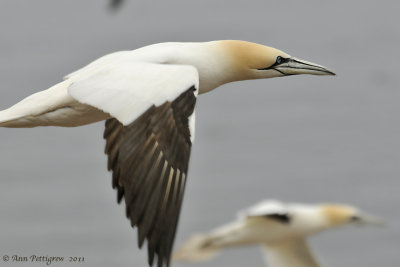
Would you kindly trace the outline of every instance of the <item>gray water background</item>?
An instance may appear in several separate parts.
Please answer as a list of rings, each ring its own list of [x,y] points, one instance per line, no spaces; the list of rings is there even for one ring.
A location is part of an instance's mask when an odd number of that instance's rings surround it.
[[[45,89],[61,80],[62,76],[109,52],[134,49],[149,44],[168,41],[203,41],[223,39],[241,39],[277,47],[294,56],[328,66],[337,72],[337,77],[298,76],[228,84],[199,98],[196,114],[196,139],[192,153],[189,178],[176,243],[177,247],[194,232],[205,231],[233,219],[237,211],[265,198],[299,202],[339,202],[352,204],[387,219],[387,228],[362,228],[348,227],[312,237],[311,244],[327,267],[393,267],[400,266],[400,140],[400,93],[399,89],[400,1],[319,1],[223,0],[203,1],[173,0],[164,1],[138,0],[128,2],[117,12],[109,12],[106,1],[48,0],[2,0],[0,4],[0,109],[6,108],[30,94]],[[104,144],[102,138],[103,122],[79,128],[0,129],[0,255],[85,256],[85,264],[62,263],[51,266],[146,266],[147,252],[137,249],[136,232],[131,230],[122,205],[118,206],[103,152]],[[264,266],[258,248],[245,248],[226,251],[214,261],[193,266]],[[42,263],[3,263],[0,257],[0,266],[46,266]],[[186,263],[172,266],[191,266]]]

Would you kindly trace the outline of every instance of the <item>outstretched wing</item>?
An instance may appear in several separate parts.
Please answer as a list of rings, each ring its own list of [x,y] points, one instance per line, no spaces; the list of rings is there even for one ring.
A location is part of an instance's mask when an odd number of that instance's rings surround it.
[[[170,256],[176,229],[186,181],[191,145],[188,119],[193,113],[196,99],[192,87],[175,100],[164,104],[158,107],[153,106],[132,123],[125,127],[115,119],[106,120],[106,128],[103,136],[107,141],[105,152],[108,156],[108,169],[113,171],[113,187],[118,190],[118,201],[125,197],[127,217],[131,219],[131,226],[138,226],[139,236],[139,247],[143,245],[146,237],[148,241],[149,264],[152,265],[155,253],[158,255],[158,266],[162,266],[163,262],[169,263]]]
[[[190,130],[194,119],[194,110],[197,93],[197,73],[194,68],[187,66],[171,66],[146,63],[142,66],[134,66],[133,69],[141,73],[128,73],[130,69],[124,68],[110,69],[101,73],[97,73],[82,81],[76,83],[70,89],[70,94],[79,101],[99,108],[111,114],[114,118],[107,120],[104,135],[106,142],[105,152],[108,156],[108,169],[113,171],[113,187],[117,189],[119,202],[125,198],[127,216],[131,221],[131,225],[138,227],[139,248],[147,238],[149,261],[151,266],[157,254],[158,266],[169,265],[170,257],[179,216],[185,186],[191,147],[191,138],[193,134]]]

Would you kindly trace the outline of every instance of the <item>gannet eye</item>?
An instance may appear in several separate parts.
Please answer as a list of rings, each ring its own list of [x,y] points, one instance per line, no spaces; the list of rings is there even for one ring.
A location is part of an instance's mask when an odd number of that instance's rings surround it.
[[[358,222],[362,219],[359,217],[360,216],[354,215],[350,217],[350,221],[353,222]]]
[[[265,68],[257,69],[260,70],[268,70],[273,69],[277,71],[283,73],[281,74],[285,74],[273,67],[278,66],[284,63],[286,63],[290,61],[290,58],[286,58],[279,56],[277,56],[275,63],[274,63],[270,66]]]

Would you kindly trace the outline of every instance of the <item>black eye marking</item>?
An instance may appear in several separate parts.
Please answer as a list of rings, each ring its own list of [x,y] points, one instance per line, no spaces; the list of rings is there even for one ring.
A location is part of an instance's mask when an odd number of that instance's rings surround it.
[[[274,213],[276,214],[268,214],[264,216],[269,219],[275,220],[282,223],[289,224],[291,220],[291,219],[289,214],[278,213]]]
[[[362,219],[359,217],[360,216],[354,215],[350,217],[350,221],[353,222],[358,222]]]
[[[274,68],[274,67],[284,63],[286,63],[290,61],[290,58],[284,58],[280,56],[279,55],[276,59],[275,63],[269,67],[264,68],[260,69],[257,70],[266,70],[273,69],[283,74],[286,74],[282,72]]]

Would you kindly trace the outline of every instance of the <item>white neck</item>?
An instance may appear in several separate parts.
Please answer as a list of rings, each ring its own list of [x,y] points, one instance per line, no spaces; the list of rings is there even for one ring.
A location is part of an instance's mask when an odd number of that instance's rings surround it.
[[[321,267],[317,261],[308,247],[306,241],[302,238],[298,238],[271,244],[263,244],[263,250],[265,258],[269,267]]]

